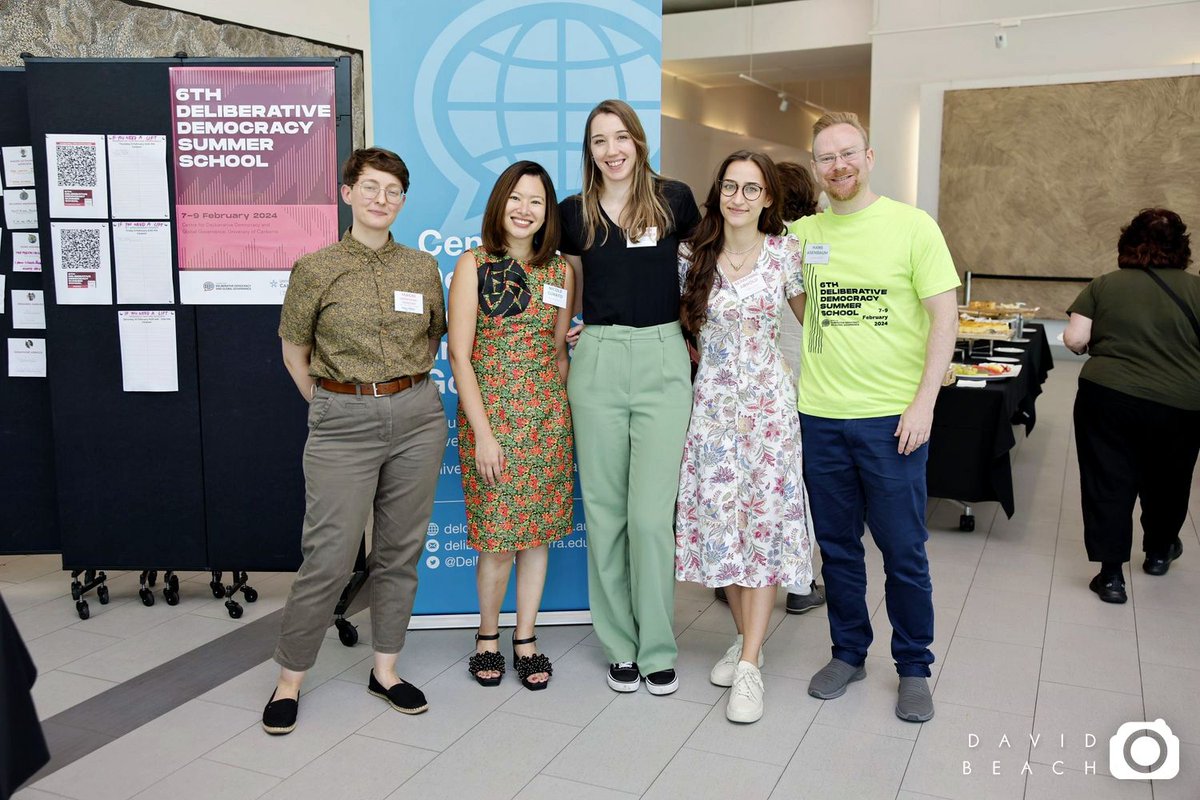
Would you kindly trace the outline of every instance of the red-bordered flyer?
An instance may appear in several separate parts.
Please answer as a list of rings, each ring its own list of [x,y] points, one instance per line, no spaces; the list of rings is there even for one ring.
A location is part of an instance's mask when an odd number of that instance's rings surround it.
[[[185,304],[281,304],[294,260],[338,240],[335,91],[333,67],[175,67],[170,69],[176,219],[181,302]]]

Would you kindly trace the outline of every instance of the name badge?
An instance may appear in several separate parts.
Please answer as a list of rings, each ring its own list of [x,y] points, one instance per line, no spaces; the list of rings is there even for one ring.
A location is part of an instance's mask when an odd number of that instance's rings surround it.
[[[824,264],[826,265],[830,263],[830,244],[821,244],[809,243],[805,245],[804,262],[807,264]]]
[[[424,310],[423,305],[423,295],[420,293],[394,291],[395,310],[399,312],[422,314]]]
[[[739,297],[743,299],[764,291],[768,288],[762,275],[758,273],[753,274],[735,282],[733,285]]]
[[[627,237],[627,247],[633,248],[636,247],[653,247],[657,245],[657,226],[650,226],[645,231],[642,237],[635,242]]]
[[[542,298],[543,303],[560,308],[566,308],[567,298],[566,288],[554,286],[549,284],[544,284]]]

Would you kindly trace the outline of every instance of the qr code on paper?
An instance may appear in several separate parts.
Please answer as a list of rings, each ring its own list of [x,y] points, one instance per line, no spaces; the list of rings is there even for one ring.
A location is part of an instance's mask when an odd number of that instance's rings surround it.
[[[98,229],[61,229],[60,249],[63,265],[71,269],[90,270],[99,270],[101,266],[101,257],[100,252],[102,231]]]
[[[56,147],[57,167],[57,183],[61,186],[92,187],[97,185],[97,157],[96,146],[90,143],[85,144],[58,143]]]

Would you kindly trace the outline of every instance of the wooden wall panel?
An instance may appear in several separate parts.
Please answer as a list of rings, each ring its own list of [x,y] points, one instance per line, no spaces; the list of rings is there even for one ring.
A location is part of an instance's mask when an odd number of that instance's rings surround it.
[[[1116,268],[1116,244],[1120,230],[1142,207],[1165,206],[1178,212],[1193,230],[1200,229],[1200,76],[949,91],[945,92],[938,219],[960,272],[1093,277]],[[1020,300],[1043,307],[1042,316],[1061,317],[1083,284],[979,281],[972,290],[975,299]]]

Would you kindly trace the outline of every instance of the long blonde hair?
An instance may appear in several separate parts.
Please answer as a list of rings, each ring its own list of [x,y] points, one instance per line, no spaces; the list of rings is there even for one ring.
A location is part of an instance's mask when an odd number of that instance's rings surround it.
[[[649,227],[657,227],[657,238],[664,238],[673,226],[673,219],[660,187],[661,178],[650,166],[646,136],[636,112],[626,102],[616,99],[608,99],[598,104],[590,113],[586,121],[582,151],[583,181],[581,194],[584,226],[584,249],[591,249],[596,241],[597,230],[603,228],[605,242],[609,232],[600,208],[600,195],[603,185],[603,178],[591,154],[590,131],[593,120],[600,114],[611,114],[617,116],[635,144],[637,161],[632,174],[633,181],[628,204],[622,214],[622,219],[614,221],[635,241],[643,237]]]

